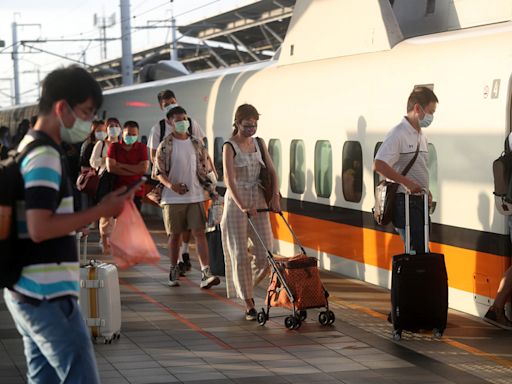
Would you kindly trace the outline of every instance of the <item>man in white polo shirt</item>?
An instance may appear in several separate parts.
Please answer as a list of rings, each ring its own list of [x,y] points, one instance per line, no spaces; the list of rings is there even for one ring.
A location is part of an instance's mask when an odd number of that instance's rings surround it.
[[[374,170],[388,179],[400,184],[395,201],[393,220],[395,228],[405,243],[405,217],[404,194],[407,191],[411,193],[410,204],[410,217],[411,253],[419,253],[424,251],[424,237],[423,232],[424,222],[423,201],[421,195],[422,191],[428,191],[429,205],[431,205],[431,194],[429,190],[428,149],[428,142],[423,130],[431,124],[437,107],[438,99],[432,90],[426,87],[418,87],[410,94],[407,104],[407,114],[398,125],[393,128],[385,138],[375,157]],[[418,148],[418,154],[406,175],[401,175],[403,171],[415,156]]]

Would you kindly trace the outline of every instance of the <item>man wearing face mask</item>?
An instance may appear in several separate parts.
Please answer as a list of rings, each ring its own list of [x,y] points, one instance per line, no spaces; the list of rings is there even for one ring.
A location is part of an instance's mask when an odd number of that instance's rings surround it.
[[[410,194],[410,224],[411,252],[423,252],[424,248],[424,207],[421,193],[428,190],[429,205],[431,205],[432,196],[429,190],[428,149],[428,141],[423,132],[433,121],[433,116],[436,110],[438,99],[432,90],[426,87],[418,87],[410,94],[407,104],[407,114],[398,125],[393,128],[385,138],[375,157],[374,164],[374,170],[388,179],[400,184],[395,200],[393,223],[402,240],[405,241],[405,217],[404,194],[407,190]],[[415,159],[405,176],[401,174],[414,157]]]
[[[169,111],[178,105],[178,102],[174,92],[167,89],[158,93],[157,97],[160,108],[163,112],[164,118],[152,127],[148,139],[148,147],[150,150],[150,158],[152,163],[154,163],[157,148],[160,143],[172,132],[172,128],[167,119],[167,115]],[[189,249],[190,231],[187,231],[182,234],[182,242],[179,255],[180,274],[184,275],[186,270],[190,270],[191,266],[189,254]],[[192,136],[196,138],[202,143],[204,142],[205,135],[200,126],[196,121],[189,117],[187,117],[189,124],[187,131]]]
[[[122,143],[113,143],[108,147],[106,165],[108,172],[112,173],[118,176],[115,183],[115,189],[124,186],[129,186],[139,181],[146,172],[149,166],[146,145],[138,141],[139,133],[139,127],[137,122],[133,121],[128,121],[123,125],[122,138]],[[142,184],[135,192],[134,201],[140,212],[144,190]]]
[[[152,163],[154,162],[156,151],[160,142],[172,132],[172,128],[166,119],[166,116],[169,111],[178,105],[178,102],[174,92],[170,90],[165,90],[158,93],[157,95],[159,106],[163,113],[163,118],[161,119],[151,128],[148,140],[148,147],[150,150],[150,158]],[[188,130],[188,133],[203,142],[205,135],[200,126],[195,120],[188,118],[190,123]]]
[[[203,202],[209,198],[216,198],[215,185],[209,177],[210,167],[209,157],[206,149],[198,139],[189,135],[188,130],[190,123],[185,110],[178,106],[168,112],[167,117],[173,129],[172,133],[164,139],[157,149],[153,174],[165,187],[162,194],[161,205],[163,209],[164,223],[168,237],[168,247],[171,264],[168,285],[172,287],[179,286],[178,276],[180,272],[178,268],[178,262],[180,239],[182,233],[190,231],[195,238],[202,274],[200,285],[204,290],[220,283],[219,278],[210,274],[208,248],[205,233],[205,226],[206,220]]]
[[[39,117],[33,129],[28,132],[19,144],[18,151],[27,151],[20,163],[20,172],[23,178],[24,198],[17,203],[18,238],[16,242],[17,256],[24,262],[20,279],[8,289],[4,289],[4,299],[19,332],[22,336],[27,365],[27,378],[29,383],[100,383],[89,331],[78,307],[79,283],[79,266],[75,231],[86,226],[101,216],[117,216],[121,211],[126,199],[131,198],[131,193],[123,195],[127,188],[119,189],[107,195],[98,205],[80,212],[73,212],[73,196],[64,152],[60,144],[64,140],[73,143],[83,141],[89,132],[92,120],[102,101],[101,87],[85,69],[75,66],[54,70],[44,79],[39,104]]]

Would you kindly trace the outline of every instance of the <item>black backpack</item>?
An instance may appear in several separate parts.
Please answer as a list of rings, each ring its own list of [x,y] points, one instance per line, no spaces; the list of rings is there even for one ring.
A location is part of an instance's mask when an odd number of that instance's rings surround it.
[[[512,153],[509,147],[508,138],[506,138],[504,146],[504,151],[493,163],[494,195],[501,198],[503,202],[512,203],[512,186],[511,181],[512,169]]]
[[[0,288],[10,288],[19,280],[24,263],[24,248],[29,240],[22,240],[18,238],[16,208],[16,202],[24,199],[24,182],[20,170],[20,165],[24,157],[33,149],[38,146],[45,145],[49,145],[57,149],[57,145],[48,136],[35,131],[33,133],[35,139],[31,142],[19,153],[14,150],[9,151],[7,158],[0,161],[0,253],[2,260],[0,271]],[[11,212],[9,216],[2,215],[9,211]]]

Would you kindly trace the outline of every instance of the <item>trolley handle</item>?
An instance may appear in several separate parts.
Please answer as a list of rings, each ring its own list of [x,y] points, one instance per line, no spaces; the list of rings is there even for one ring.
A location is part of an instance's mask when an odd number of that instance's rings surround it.
[[[281,217],[288,228],[293,237],[295,242],[299,247],[304,255],[306,255],[306,252],[300,241],[297,237],[295,233],[288,222],[284,216],[282,211],[275,211],[269,208],[260,208],[255,210],[258,212],[271,212],[276,213]],[[251,219],[251,215],[248,213],[246,213],[248,218],[251,225],[252,226],[253,224]]]

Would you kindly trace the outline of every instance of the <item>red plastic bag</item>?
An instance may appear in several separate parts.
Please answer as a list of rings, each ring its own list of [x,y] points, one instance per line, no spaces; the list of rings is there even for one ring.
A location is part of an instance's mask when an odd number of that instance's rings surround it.
[[[141,216],[132,200],[127,200],[121,214],[117,217],[116,222],[110,237],[110,243],[112,252],[115,262],[119,268],[124,269],[139,263],[145,263],[154,264],[160,262],[160,255],[152,238]]]

